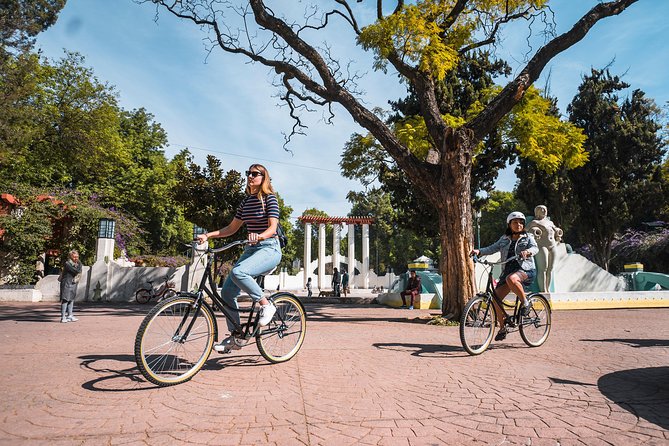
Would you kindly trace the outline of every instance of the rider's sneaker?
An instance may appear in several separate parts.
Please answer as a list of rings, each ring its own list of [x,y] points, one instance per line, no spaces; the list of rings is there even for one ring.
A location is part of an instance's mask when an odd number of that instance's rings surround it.
[[[219,353],[228,353],[234,350],[238,350],[242,347],[236,343],[233,336],[229,336],[223,340],[219,343],[214,345],[214,350]]]
[[[505,339],[508,333],[506,329],[507,328],[501,328],[495,337],[495,341],[501,341]]]
[[[78,321],[78,318],[77,318],[73,316],[69,316],[68,319],[69,322],[74,322]]]
[[[526,305],[523,305],[522,310],[522,315],[526,317],[529,316],[532,308],[531,303],[528,301]]]
[[[70,322],[68,318],[61,318],[61,322],[60,320],[61,323],[66,323]]]
[[[271,301],[266,305],[261,305],[259,324],[261,326],[265,326],[269,324],[276,312],[276,307]]]

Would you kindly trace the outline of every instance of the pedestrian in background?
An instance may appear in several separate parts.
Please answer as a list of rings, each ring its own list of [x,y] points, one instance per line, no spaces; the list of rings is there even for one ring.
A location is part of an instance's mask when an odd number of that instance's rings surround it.
[[[339,269],[335,267],[333,273],[332,280],[332,284],[334,295],[334,296],[339,297],[341,296],[340,288],[341,280],[340,274],[338,270]]]
[[[306,284],[307,292],[308,292],[307,297],[311,297],[312,295],[312,279],[313,278],[309,277]]]
[[[73,314],[73,308],[78,286],[82,271],[82,265],[79,259],[79,254],[75,249],[69,253],[68,259],[65,263],[63,269],[59,278],[60,282],[61,321],[61,323],[74,322],[78,320]]]
[[[347,271],[343,270],[341,281],[342,287],[342,291],[344,295],[344,297],[347,297],[347,293],[349,292],[349,275]]]

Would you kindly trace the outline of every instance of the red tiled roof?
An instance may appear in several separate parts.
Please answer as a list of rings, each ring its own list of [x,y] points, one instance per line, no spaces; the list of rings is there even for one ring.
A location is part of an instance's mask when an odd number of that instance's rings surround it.
[[[302,216],[297,218],[304,223],[308,223],[339,224],[343,223],[346,224],[370,224],[374,222],[374,218],[372,217],[355,216],[349,217],[331,217],[308,215]]]

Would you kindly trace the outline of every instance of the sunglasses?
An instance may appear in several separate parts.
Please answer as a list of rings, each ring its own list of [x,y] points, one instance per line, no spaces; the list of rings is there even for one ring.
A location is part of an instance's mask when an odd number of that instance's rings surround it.
[[[263,173],[262,173],[258,171],[246,171],[245,173],[247,177],[250,177],[255,178],[259,176],[264,176]]]

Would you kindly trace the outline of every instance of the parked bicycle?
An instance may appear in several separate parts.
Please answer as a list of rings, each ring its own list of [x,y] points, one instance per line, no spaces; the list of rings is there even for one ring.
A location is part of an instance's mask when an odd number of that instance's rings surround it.
[[[196,292],[181,292],[176,296],[162,301],[149,312],[140,325],[135,339],[135,358],[138,368],[147,380],[160,386],[168,386],[183,383],[193,378],[209,358],[214,344],[218,339],[218,330],[215,310],[220,310],[225,318],[235,325],[232,335],[240,348],[247,345],[254,339],[261,355],[271,363],[285,362],[295,356],[303,344],[306,332],[306,313],[302,302],[293,294],[286,292],[277,292],[267,298],[276,306],[277,310],[271,322],[263,327],[258,326],[260,304],[253,302],[250,307],[236,309],[226,304],[218,293],[211,270],[214,254],[248,243],[247,239],[229,243],[221,248],[204,250],[209,255],[203,276]],[[238,325],[232,315],[235,310],[249,315]],[[212,305],[208,303],[205,297],[211,298]]]
[[[529,347],[537,347],[542,345],[548,338],[551,326],[551,307],[548,299],[540,293],[531,293],[526,296],[532,307],[528,316],[522,316],[522,306],[520,298],[516,296],[515,305],[509,304],[502,299],[497,299],[494,294],[494,282],[492,270],[494,265],[501,265],[517,259],[517,255],[500,262],[491,262],[474,256],[473,260],[486,266],[488,277],[485,291],[474,296],[465,306],[460,323],[460,336],[463,347],[471,355],[479,355],[487,349],[492,341],[497,317],[497,309],[493,304],[494,298],[500,304],[499,306],[506,316],[504,324],[508,332],[519,331],[522,339]],[[510,316],[504,307],[515,309]]]
[[[165,278],[165,283],[156,291],[153,286],[153,281],[147,280],[149,287],[137,290],[135,298],[138,303],[144,304],[155,298],[159,302],[164,299],[178,295],[175,289],[175,282],[169,281],[167,275]]]

